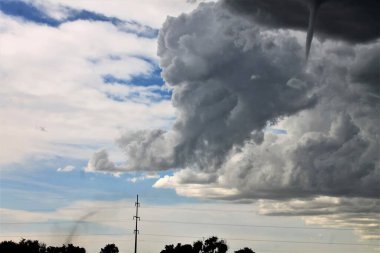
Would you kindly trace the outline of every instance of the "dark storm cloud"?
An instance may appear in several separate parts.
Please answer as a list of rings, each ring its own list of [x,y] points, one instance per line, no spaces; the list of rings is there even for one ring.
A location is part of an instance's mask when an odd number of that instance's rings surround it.
[[[257,22],[268,27],[298,29],[307,31],[306,42],[306,59],[308,58],[312,40],[315,30],[320,35],[329,38],[339,39],[355,43],[360,42],[367,42],[379,38],[380,34],[380,2],[376,0],[363,0],[359,1],[353,0],[284,0],[280,1],[276,0],[224,0],[227,7],[240,13],[243,13]]]
[[[183,169],[172,176],[169,180],[163,179],[157,184],[161,187],[172,187],[190,185],[189,192],[181,191],[189,196],[196,185],[216,190],[225,189],[228,194],[215,194],[210,197],[234,200],[312,198],[320,196],[376,198],[380,195],[379,114],[380,105],[368,91],[376,82],[376,67],[372,66],[380,43],[376,42],[365,45],[353,45],[328,41],[315,43],[318,56],[305,67],[303,43],[290,30],[269,28],[232,12],[219,3],[200,4],[194,12],[174,18],[168,18],[160,32],[158,53],[164,79],[173,91],[172,101],[176,111],[176,120],[171,130],[146,130],[128,134],[120,138],[119,144],[127,155],[127,168],[137,170],[163,170],[175,168]],[[279,123],[278,127],[286,130],[286,134],[280,135],[266,131],[269,125]]]
[[[380,100],[380,43],[376,47],[368,48],[362,51],[355,62],[351,70],[351,77],[353,81],[359,83],[367,85],[369,92],[375,96]]]
[[[240,13],[245,14],[257,22],[268,27],[297,29],[307,31],[309,23],[310,9],[313,4],[318,3],[319,5],[315,22],[315,33],[331,38],[340,39],[346,41],[355,43],[362,42],[368,42],[376,39],[380,37],[380,1],[374,0],[277,0],[223,0],[226,6]]]

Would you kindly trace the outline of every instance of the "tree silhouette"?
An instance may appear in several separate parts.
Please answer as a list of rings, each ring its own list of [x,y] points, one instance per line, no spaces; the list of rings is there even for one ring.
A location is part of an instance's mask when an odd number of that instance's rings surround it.
[[[34,241],[23,239],[18,244],[20,252],[31,253],[45,253],[46,249],[46,245],[45,244],[41,244],[36,240]]]
[[[249,248],[245,247],[245,248],[235,251],[235,253],[256,253],[253,251]]]
[[[71,244],[65,245],[61,247],[46,247],[46,245],[42,243],[40,243],[36,240],[33,240],[35,241],[23,239],[18,243],[11,241],[4,241],[0,243],[0,252],[3,253],[14,253],[18,252],[23,253],[86,253],[86,249],[78,247]]]
[[[23,239],[18,243],[11,241],[6,241],[0,242],[0,253],[14,253],[18,252],[25,253],[86,253],[85,249],[72,244],[64,245],[60,247],[56,247],[52,246],[46,247],[46,245],[35,240],[34,241],[30,240]],[[175,247],[173,244],[164,246],[166,248],[159,253],[226,253],[228,249],[227,243],[223,240],[219,240],[217,236],[213,236],[203,241],[196,241],[192,244],[184,244],[178,243]],[[100,253],[119,253],[118,247],[114,244],[108,244],[103,248],[101,249]],[[252,249],[245,247],[245,248],[235,251],[235,253],[255,253]]]
[[[192,245],[188,244],[183,245],[180,243],[178,243],[174,248],[174,245],[166,245],[164,250],[161,251],[161,253],[198,253],[201,251],[195,251]]]
[[[225,242],[224,240],[219,240],[217,237],[213,236],[204,241],[206,242],[198,241],[194,242],[193,245],[187,244],[183,245],[179,243],[174,247],[174,245],[166,245],[164,250],[163,250],[159,253],[226,253],[228,249],[228,247]]]
[[[36,240],[34,241],[23,239],[18,243],[17,243],[10,241],[4,241],[0,243],[0,252],[3,253],[12,253],[16,252],[29,253],[44,253],[46,252],[46,248],[45,244],[41,244]]]
[[[212,237],[211,237],[206,240],[205,240],[202,253],[226,253],[228,249],[228,247],[225,242],[224,240],[217,240],[219,239],[215,236],[214,236]]]
[[[175,252],[174,245],[166,245],[164,250],[163,250],[159,253],[174,253]]]
[[[176,253],[193,253],[193,249],[192,245],[188,244],[182,245],[179,244],[180,246],[177,245],[176,249]],[[177,248],[178,246],[178,250]]]
[[[86,253],[86,250],[83,248],[76,246],[75,246],[71,244],[66,245],[68,246],[64,245],[60,247],[53,247],[51,246],[46,249],[46,253]]]
[[[117,248],[115,244],[108,244],[103,248],[101,249],[100,253],[118,253],[119,251],[118,246]]]
[[[76,246],[71,245],[73,244],[68,244],[66,248],[67,252],[66,250],[66,253],[86,253],[86,250],[83,248]]]
[[[193,252],[196,253],[200,253],[203,247],[203,242],[201,241],[197,241],[193,243]]]
[[[18,244],[12,241],[4,241],[0,243],[0,252],[5,253],[10,253],[17,252],[18,248]]]

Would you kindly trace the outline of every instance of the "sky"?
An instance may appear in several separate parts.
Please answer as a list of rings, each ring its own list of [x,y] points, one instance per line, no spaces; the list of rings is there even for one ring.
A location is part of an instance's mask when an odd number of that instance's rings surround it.
[[[70,243],[84,247],[91,253],[97,252],[108,243],[115,243],[123,253],[133,252],[135,197],[140,194],[139,252],[160,252],[166,244],[189,243],[215,235],[226,240],[231,252],[248,246],[257,253],[274,252],[358,252],[369,253],[380,252],[380,21],[380,7],[378,1],[250,0],[190,1],[182,0],[23,0],[0,0],[0,240],[37,239],[51,245]]]

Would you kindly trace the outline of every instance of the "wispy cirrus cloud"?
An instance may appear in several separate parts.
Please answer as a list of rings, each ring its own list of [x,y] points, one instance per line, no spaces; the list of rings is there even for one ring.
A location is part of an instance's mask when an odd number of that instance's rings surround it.
[[[64,23],[73,22],[80,20],[84,20],[98,22],[107,22],[112,24],[119,29],[119,31],[136,34],[138,36],[150,38],[155,38],[158,34],[158,30],[148,26],[142,25],[135,21],[123,20],[116,17],[108,16],[95,12],[82,9],[76,9],[57,4],[55,5],[44,5],[43,3],[39,3],[35,1],[15,1],[5,0],[0,3],[0,9],[4,14],[18,18],[19,18],[27,22],[32,22],[53,27],[58,27]],[[52,14],[50,8],[53,8],[55,14]]]

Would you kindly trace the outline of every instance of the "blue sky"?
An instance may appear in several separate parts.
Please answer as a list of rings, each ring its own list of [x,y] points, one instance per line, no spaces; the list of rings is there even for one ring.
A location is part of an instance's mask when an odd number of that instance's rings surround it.
[[[34,22],[38,24],[46,25],[54,27],[57,27],[67,22],[74,22],[79,20],[83,20],[104,22],[108,22],[119,28],[122,32],[132,33],[142,37],[155,38],[158,34],[158,29],[150,28],[152,27],[142,25],[137,22],[126,20],[122,20],[116,17],[111,17],[95,12],[82,9],[75,9],[62,5],[58,7],[65,15],[63,18],[55,18],[51,16],[42,9],[38,8],[40,6],[21,1],[6,0],[1,2],[0,3],[0,8],[4,14],[25,20],[27,22]],[[140,30],[130,29],[126,28],[126,25],[134,26]]]
[[[1,16],[6,22],[5,26],[16,31],[32,31],[29,39],[22,35],[28,32],[21,32],[20,37],[10,38],[10,46],[27,41],[46,44],[50,53],[43,45],[26,49],[24,56],[17,46],[7,52],[10,60],[20,54],[19,60],[27,65],[8,67],[9,74],[16,69],[28,69],[30,58],[39,73],[40,83],[34,92],[32,82],[20,80],[10,80],[3,94],[1,104],[8,104],[6,110],[15,110],[2,132],[10,139],[14,139],[16,143],[7,147],[8,154],[2,155],[0,185],[0,207],[13,215],[2,215],[2,222],[26,219],[26,214],[17,215],[15,210],[35,214],[39,213],[47,215],[85,201],[92,202],[96,205],[107,205],[112,206],[119,201],[133,202],[138,193],[143,205],[178,205],[184,203],[200,203],[196,199],[181,197],[171,189],[161,189],[151,187],[160,176],[172,175],[172,170],[151,174],[139,172],[121,173],[89,173],[84,171],[92,153],[105,147],[115,151],[111,155],[119,164],[124,162],[123,156],[113,141],[123,131],[158,126],[167,128],[175,118],[170,105],[171,91],[164,86],[156,54],[156,41],[159,27],[153,27],[134,20],[67,5],[65,3],[45,5],[41,2],[23,1],[0,1]],[[45,232],[46,225],[29,223],[26,227],[2,224],[1,235],[31,233],[36,234]],[[83,233],[93,233],[100,230],[110,233],[124,233],[131,237],[131,232],[90,221],[78,230],[86,229]],[[56,215],[48,219],[62,222],[57,224],[61,233],[69,233],[76,219],[83,214],[83,208],[73,209],[79,212],[69,219]],[[109,108],[116,108],[117,113],[111,109],[111,117],[117,122],[94,127],[99,129],[85,136],[93,123],[104,118],[102,110],[109,112]],[[71,83],[71,90],[50,90],[49,86],[56,80],[65,78]],[[77,37],[81,33],[69,34],[75,31],[77,23],[81,23],[83,29],[92,28],[90,36],[95,36],[86,41]],[[44,54],[52,56],[46,61],[56,66],[44,69]],[[55,54],[60,49],[64,50],[70,50],[66,63],[63,55]],[[89,106],[98,105],[98,113],[82,105],[82,101],[87,101]],[[87,73],[83,75],[69,72],[71,68],[75,69],[79,67]],[[124,39],[125,46],[119,41],[115,44],[106,44],[111,40]],[[93,114],[83,123],[80,118],[89,113]],[[134,210],[129,208],[125,218],[131,218]],[[75,90],[82,94],[71,100],[72,94]],[[91,40],[99,35],[106,43]],[[66,126],[61,125],[59,117],[68,122]],[[24,82],[25,86],[18,90],[14,87]],[[7,113],[4,108],[1,115],[4,120]],[[64,134],[76,128],[70,137]],[[27,120],[23,115],[25,111],[31,117]],[[26,73],[25,78],[29,79],[32,73]],[[78,62],[79,66],[71,66],[72,62]],[[18,99],[26,99],[24,103],[17,102]],[[161,12],[162,20],[166,14]],[[60,74],[65,68],[68,72]],[[107,35],[107,29],[113,29]],[[98,42],[103,45],[96,48]],[[131,121],[138,121],[129,126]],[[2,36],[8,36],[6,31]]]
[[[120,143],[120,136],[157,129],[169,132],[177,118],[182,116],[172,103],[173,88],[165,83],[157,51],[159,32],[168,15],[175,16],[195,10],[197,3],[176,0],[106,1],[36,0],[2,0],[0,4],[0,74],[2,88],[0,92],[0,136],[3,144],[0,148],[0,201],[1,217],[0,240],[28,237],[38,239],[50,244],[61,245],[65,238],[59,235],[70,233],[75,223],[86,215],[90,216],[78,228],[73,243],[86,247],[89,252],[96,252],[111,240],[120,246],[121,252],[132,252],[132,233],[135,197],[139,193],[141,202],[141,252],[159,252],[165,244],[181,242],[188,243],[214,234],[224,238],[231,244],[231,252],[245,246],[251,247],[258,252],[314,252],[378,252],[379,247],[373,246],[376,241],[362,239],[359,229],[342,229],[349,223],[326,224],[330,219],[319,216],[303,217],[299,215],[271,215],[270,210],[304,205],[303,199],[277,203],[258,199],[233,199],[234,187],[180,182],[187,175],[206,181],[215,174],[188,168],[170,168],[166,170],[155,168],[148,172],[128,171],[127,149]],[[294,121],[281,120],[254,134],[264,134],[279,143],[290,143],[292,136],[299,134]],[[99,162],[110,166],[109,170],[100,171],[92,169],[89,162],[95,153],[105,150],[109,157]],[[314,203],[336,205],[341,199],[317,195]],[[300,113],[297,117],[308,120],[309,115]],[[263,143],[263,154],[271,146]],[[232,165],[239,158],[237,154],[231,161]],[[286,152],[274,146],[274,152]],[[229,176],[222,175],[220,182]],[[165,224],[169,219],[175,222]],[[94,235],[102,231],[103,235]]]
[[[157,203],[166,204],[188,202],[194,201],[176,195],[172,190],[164,189],[153,189],[152,186],[158,178],[143,179],[143,173],[135,173],[123,174],[117,177],[113,175],[100,173],[90,174],[83,172],[83,168],[87,165],[83,161],[71,162],[79,167],[71,172],[57,172],[55,168],[50,166],[60,164],[60,161],[50,160],[48,161],[38,161],[38,168],[29,167],[24,165],[18,166],[13,166],[12,169],[23,170],[21,173],[7,175],[3,175],[1,179],[2,191],[1,190],[2,203],[2,208],[19,209],[31,211],[39,210],[48,211],[64,207],[73,202],[83,200],[113,201],[124,199],[134,199],[138,193],[147,201],[152,204]],[[36,199],[40,199],[37,207],[33,204]],[[137,178],[137,182],[132,182],[133,178]]]
[[[62,207],[69,203],[83,199],[106,200],[112,201],[128,198],[134,198],[139,192],[147,197],[152,196],[164,199],[160,202],[167,203],[181,201],[182,198],[174,194],[172,190],[157,189],[153,190],[152,185],[157,178],[140,180],[136,182],[128,182],[128,179],[143,177],[144,173],[133,172],[117,175],[98,173],[88,174],[83,171],[87,164],[87,159],[74,159],[67,157],[63,154],[40,159],[32,156],[18,163],[13,163],[3,166],[1,181],[2,207],[29,210],[34,210],[33,199],[43,194],[47,201],[40,203],[39,208],[48,210]],[[143,25],[135,21],[126,20],[83,9],[76,9],[60,4],[59,8],[65,16],[61,18],[56,18],[49,15],[46,10],[37,4],[21,1],[1,1],[0,6],[2,13],[12,18],[19,19],[27,23],[34,23],[40,26],[49,26],[57,28],[66,23],[81,21],[99,22],[108,23],[116,27],[122,33],[129,33],[135,36],[151,39],[157,39],[158,29]],[[127,78],[119,77],[112,74],[105,73],[102,77],[104,85],[115,85],[131,87],[154,87],[150,94],[157,94],[157,96],[148,96],[146,101],[141,101],[141,93],[145,93],[145,90],[138,90],[130,92],[127,96],[120,96],[111,92],[107,94],[107,98],[119,102],[124,102],[128,100],[138,103],[146,103],[153,104],[164,100],[169,101],[171,96],[170,90],[163,88],[164,82],[161,76],[161,71],[156,60],[146,55],[138,55],[134,56],[132,51],[131,57],[144,62],[150,67],[149,72],[132,74]],[[73,165],[73,170],[68,172],[59,172],[58,169]],[[110,61],[121,61],[124,59],[116,55],[109,55]],[[96,150],[103,146],[100,144],[88,145],[89,149]],[[62,200],[52,202],[50,198],[61,198],[64,196]],[[153,197],[151,203],[158,202]],[[95,59],[92,64],[98,64]],[[133,28],[126,28],[128,24]],[[170,200],[163,200],[168,196]]]

